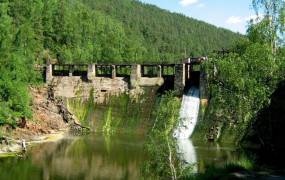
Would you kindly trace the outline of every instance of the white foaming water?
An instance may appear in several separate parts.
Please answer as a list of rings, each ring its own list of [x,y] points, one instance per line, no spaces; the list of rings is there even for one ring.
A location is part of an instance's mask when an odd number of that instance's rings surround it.
[[[197,159],[196,151],[194,146],[193,145],[192,141],[189,139],[179,139],[177,140],[177,144],[178,146],[177,151],[180,156],[180,157],[184,162],[185,167],[188,167],[190,164],[192,167],[193,174],[198,172]]]
[[[188,139],[192,134],[197,123],[198,116],[199,112],[200,102],[199,93],[199,89],[195,87],[191,87],[185,95],[183,95],[182,103],[180,111],[179,123],[173,134],[174,137],[178,139]]]

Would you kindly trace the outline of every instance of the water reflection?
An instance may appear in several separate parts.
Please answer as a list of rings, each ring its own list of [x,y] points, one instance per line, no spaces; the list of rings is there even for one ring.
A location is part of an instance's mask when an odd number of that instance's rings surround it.
[[[198,172],[205,172],[206,168],[209,166],[222,167],[227,163],[234,162],[239,159],[239,157],[241,154],[233,145],[229,144],[225,144],[221,145],[218,143],[211,143],[199,142],[193,141],[193,144],[197,153],[197,157],[198,163],[197,162],[198,168]]]
[[[177,151],[181,159],[184,163],[184,167],[191,166],[192,166],[192,169],[193,173],[197,173],[198,172],[197,161],[197,156],[196,151],[191,140],[189,139],[178,139],[177,142]]]
[[[140,136],[116,135],[116,137],[112,137],[111,142],[107,142],[102,136],[98,135],[86,136],[87,137],[65,139],[57,143],[46,143],[33,148],[28,155],[27,159],[15,158],[17,159],[1,159],[1,169],[5,169],[9,171],[9,173],[0,173],[0,179],[29,179],[30,175],[36,172],[35,179],[138,179],[140,176],[140,166],[146,157],[142,147],[144,143],[144,139]],[[23,175],[23,169],[30,169],[25,173]]]
[[[184,163],[184,167],[192,166],[192,169],[193,173],[198,173],[205,172],[205,171],[208,166],[212,166],[221,167],[225,165],[227,163],[234,162],[238,160],[242,154],[239,153],[234,146],[230,145],[221,145],[217,143],[194,142],[192,140],[188,139],[178,139],[177,142],[177,151],[179,155],[179,157]]]
[[[19,179],[23,180],[28,179],[114,179],[139,179],[142,177],[141,170],[145,162],[151,162],[148,160],[158,160],[158,165],[162,157],[158,157],[163,153],[158,142],[153,147],[156,153],[152,154],[145,151],[145,136],[137,134],[125,135],[121,135],[117,134],[113,136],[108,137],[98,134],[91,135],[82,137],[73,137],[67,138],[59,142],[51,142],[38,145],[30,149],[26,157],[10,158],[0,158],[0,179]],[[207,166],[212,164],[216,166],[223,165],[227,162],[238,158],[237,153],[229,146],[221,146],[214,144],[194,142],[187,140],[177,140],[177,151],[179,156],[185,163],[185,165],[193,165],[192,172],[204,172]],[[149,166],[152,174],[159,174],[153,166]],[[165,164],[165,170],[169,169],[168,160],[160,162]]]

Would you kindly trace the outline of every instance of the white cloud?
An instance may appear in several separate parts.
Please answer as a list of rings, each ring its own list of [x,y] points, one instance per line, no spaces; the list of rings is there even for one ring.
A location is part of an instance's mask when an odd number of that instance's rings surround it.
[[[198,3],[200,1],[198,0],[180,0],[180,2],[179,2],[183,7],[187,7]]]
[[[232,16],[228,18],[226,22],[228,24],[239,24],[243,22],[243,21],[242,17],[236,16]]]
[[[226,21],[227,24],[232,24],[230,25],[236,24],[240,24],[248,22],[251,20],[253,20],[254,23],[257,23],[261,21],[264,17],[264,15],[260,14],[262,15],[250,15],[246,17],[237,16],[233,16],[229,17]]]

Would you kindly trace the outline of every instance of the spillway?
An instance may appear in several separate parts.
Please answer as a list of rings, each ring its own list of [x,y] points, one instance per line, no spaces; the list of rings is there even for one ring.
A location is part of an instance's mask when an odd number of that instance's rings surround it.
[[[174,131],[173,136],[178,139],[188,139],[192,134],[197,123],[199,111],[200,103],[199,92],[199,88],[195,87],[191,87],[186,94],[183,95],[181,108],[180,111],[179,122],[178,126]]]

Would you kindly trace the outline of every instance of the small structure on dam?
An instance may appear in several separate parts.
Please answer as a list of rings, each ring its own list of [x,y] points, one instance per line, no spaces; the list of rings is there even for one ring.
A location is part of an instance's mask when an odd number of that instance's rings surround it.
[[[143,87],[158,86],[164,89],[171,89],[176,91],[178,95],[182,95],[185,88],[194,84],[199,86],[200,79],[199,78],[200,72],[195,72],[193,68],[201,63],[204,59],[190,58],[183,62],[176,64],[88,64],[73,65],[71,64],[54,64],[48,63],[46,66],[46,83],[53,86],[54,94],[56,96],[71,98],[89,98],[92,92],[94,99],[98,101],[103,101],[105,96],[114,95],[126,92],[136,91]]]

